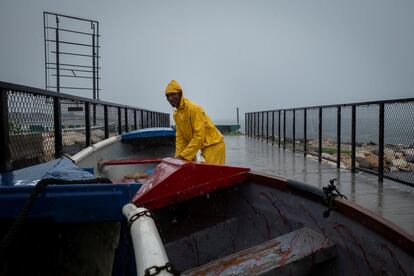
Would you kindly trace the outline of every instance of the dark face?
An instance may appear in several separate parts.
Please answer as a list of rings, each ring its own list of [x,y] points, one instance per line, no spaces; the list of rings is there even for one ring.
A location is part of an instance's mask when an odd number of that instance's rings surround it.
[[[178,92],[176,93],[170,93],[166,95],[166,97],[168,101],[171,105],[173,107],[177,108],[179,107],[182,95],[182,93]]]

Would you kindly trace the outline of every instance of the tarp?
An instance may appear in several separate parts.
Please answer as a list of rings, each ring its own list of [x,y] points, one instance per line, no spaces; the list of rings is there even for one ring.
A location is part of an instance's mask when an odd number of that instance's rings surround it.
[[[68,158],[64,157],[49,162],[10,172],[0,175],[0,219],[5,218],[11,219],[15,218],[27,201],[36,183],[43,179],[56,179],[56,185],[52,184],[48,185],[35,201],[29,213],[29,217],[36,218],[51,218],[57,222],[71,222],[112,221],[119,221],[125,219],[121,211],[123,206],[130,201],[141,185],[140,183],[126,183],[114,184],[108,183],[86,184],[82,182],[84,181],[97,179],[94,175],[77,166]],[[58,184],[64,182],[60,180],[73,181],[74,184]]]
[[[70,180],[68,181],[78,180],[82,183],[82,180],[91,180],[97,178],[92,174],[79,167],[75,164],[70,159],[66,157],[61,157],[63,158],[53,160],[45,163],[14,171],[6,173],[1,175],[0,180],[0,186],[13,186],[30,185],[34,185],[40,180],[46,178],[51,178],[61,180]]]

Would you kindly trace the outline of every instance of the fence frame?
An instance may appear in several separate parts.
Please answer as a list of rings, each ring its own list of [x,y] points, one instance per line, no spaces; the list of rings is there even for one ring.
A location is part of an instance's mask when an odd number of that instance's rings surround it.
[[[135,115],[134,130],[143,128],[143,112],[150,113],[158,118],[165,118],[162,120],[156,120],[152,119],[149,123],[147,115],[147,122],[146,127],[168,127],[170,123],[170,117],[168,113],[157,112],[137,107],[81,97],[27,86],[0,81],[0,150],[2,153],[0,160],[0,173],[16,169],[12,165],[10,146],[10,135],[9,122],[10,118],[9,113],[10,111],[8,107],[9,103],[8,94],[15,92],[35,96],[44,96],[53,100],[53,122],[54,144],[54,158],[60,158],[63,154],[63,146],[62,109],[61,100],[70,100],[83,103],[85,110],[84,120],[85,128],[85,143],[87,148],[92,144],[91,137],[91,106],[95,109],[97,104],[103,106],[104,114],[104,139],[108,139],[109,135],[108,107],[114,107],[118,109],[118,125],[119,134],[122,134],[122,129],[121,110],[125,112],[125,131],[133,130],[128,127],[128,110],[133,110]],[[141,124],[138,129],[136,114],[138,111],[141,115]],[[96,119],[93,119],[94,124]]]
[[[278,131],[277,133],[278,141],[277,145],[284,149],[288,148],[286,144],[286,123],[291,123],[293,127],[293,140],[292,151],[299,151],[295,147],[296,111],[303,111],[304,119],[303,125],[304,135],[304,145],[303,152],[305,157],[308,154],[317,155],[319,163],[323,160],[322,153],[322,140],[323,110],[330,108],[337,108],[336,129],[336,149],[337,157],[335,161],[337,168],[340,168],[341,158],[341,119],[342,109],[346,107],[351,107],[351,164],[350,168],[353,173],[357,171],[362,171],[378,175],[378,181],[381,182],[386,178],[414,187],[414,180],[410,182],[384,174],[384,150],[385,146],[384,141],[385,104],[392,104],[414,103],[414,98],[402,98],[389,100],[361,102],[342,104],[326,105],[281,109],[247,112],[245,115],[246,124],[245,125],[245,133],[250,137],[268,141],[269,136],[267,131],[265,137],[263,132],[264,126],[264,122],[262,119],[262,132],[259,132],[260,118],[272,111],[272,145],[274,145],[275,134],[274,129],[274,114],[278,113]],[[375,105],[379,106],[378,117],[378,171],[356,167],[356,138],[357,132],[356,127],[357,107],[362,106],[367,106],[370,105]],[[318,112],[318,147],[317,154],[308,151],[307,144],[307,118],[307,111],[315,108]],[[286,122],[286,113],[293,110],[292,122]],[[266,129],[269,129],[269,120],[266,121]],[[283,113],[283,127],[281,127],[281,116]],[[257,135],[255,128],[257,125]],[[284,141],[281,143],[281,138]]]

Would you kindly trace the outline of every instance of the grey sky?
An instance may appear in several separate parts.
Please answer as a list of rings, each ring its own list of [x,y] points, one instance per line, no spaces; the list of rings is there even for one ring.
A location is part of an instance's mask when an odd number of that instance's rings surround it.
[[[240,107],[241,112],[293,107],[410,97],[414,97],[414,0],[313,0],[277,0],[238,1],[234,0],[122,1],[75,0],[69,1],[43,0],[0,0],[0,80],[44,88],[43,11],[55,12],[99,21],[101,36],[101,99],[167,112],[172,111],[162,92],[171,78],[180,82],[187,97],[202,105],[214,121],[235,121],[235,107]]]

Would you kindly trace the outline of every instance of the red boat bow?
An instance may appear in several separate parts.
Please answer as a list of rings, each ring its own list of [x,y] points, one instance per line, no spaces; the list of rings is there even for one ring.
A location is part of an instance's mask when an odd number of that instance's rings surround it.
[[[132,202],[137,206],[144,207],[151,210],[159,208],[178,202],[209,193],[215,190],[221,189],[246,181],[246,173],[250,171],[250,168],[235,167],[198,163],[169,158],[165,158],[155,169],[152,175],[144,182],[142,187],[133,198]]]

